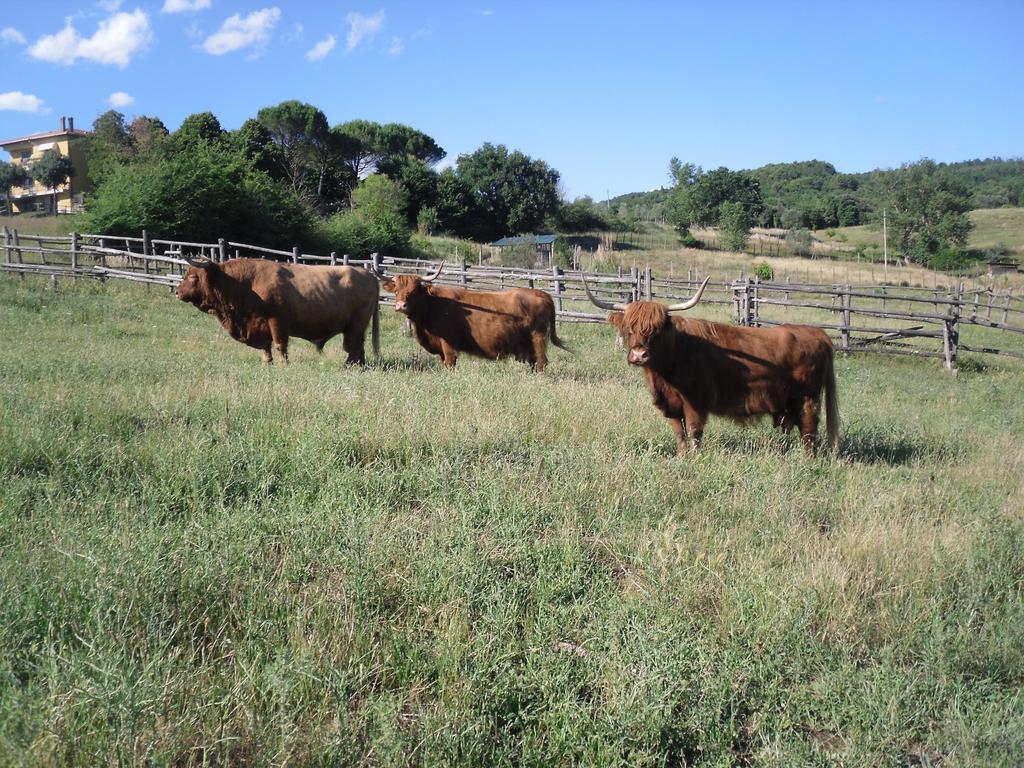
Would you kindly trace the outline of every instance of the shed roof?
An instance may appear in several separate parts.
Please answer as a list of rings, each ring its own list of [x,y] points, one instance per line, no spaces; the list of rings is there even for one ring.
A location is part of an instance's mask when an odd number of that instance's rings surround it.
[[[522,235],[518,236],[510,236],[504,237],[491,243],[492,246],[500,247],[518,245],[525,245],[550,244],[554,243],[558,236],[556,235]]]

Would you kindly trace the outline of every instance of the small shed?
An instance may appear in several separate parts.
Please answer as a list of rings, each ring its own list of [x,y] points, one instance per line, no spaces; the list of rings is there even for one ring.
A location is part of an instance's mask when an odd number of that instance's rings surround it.
[[[495,241],[490,244],[501,258],[502,264],[510,260],[505,258],[507,249],[517,254],[522,254],[524,261],[532,259],[532,264],[538,266],[551,266],[554,252],[554,245],[558,236],[553,234],[547,235],[542,235],[528,234],[530,235],[507,236]]]
[[[990,277],[1001,274],[1017,273],[1019,265],[1014,261],[1007,259],[989,261],[987,265],[988,269],[986,274]]]

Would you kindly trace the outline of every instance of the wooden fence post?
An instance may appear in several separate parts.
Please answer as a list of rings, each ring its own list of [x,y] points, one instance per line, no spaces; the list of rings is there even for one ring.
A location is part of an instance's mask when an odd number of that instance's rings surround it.
[[[344,266],[348,266],[350,262],[350,258],[348,254],[347,253],[343,253],[342,258],[342,263]]]
[[[648,301],[653,300],[653,286],[652,284],[653,280],[651,266],[648,264],[645,271],[645,297]]]
[[[852,304],[851,287],[849,284],[845,286],[842,303],[842,319],[843,327],[841,333],[841,343],[843,351],[849,352],[851,348],[851,306]]]
[[[72,270],[77,271],[78,265],[78,251],[79,247],[78,232],[72,232],[71,235],[70,253]]]
[[[330,254],[330,262],[331,266],[336,266],[337,264],[337,255],[335,251],[331,251]]]
[[[557,265],[552,265],[552,272],[553,278],[552,282],[556,311],[560,312],[563,310],[562,289],[562,282],[559,278],[563,273],[562,269]]]
[[[292,253],[292,264],[298,264],[299,260],[299,250],[298,246],[293,246]]]
[[[760,327],[759,320],[759,291],[760,277],[755,275],[752,280],[753,281],[750,314],[750,321],[752,326],[756,327]]]
[[[462,267],[461,282],[462,286],[464,287],[468,286],[467,267],[467,261],[464,255],[461,260],[461,269]]]
[[[218,242],[219,258],[221,263],[227,262],[228,258],[227,242],[225,238],[218,238]]]
[[[20,247],[20,242],[17,229],[12,229],[12,238],[16,257],[19,265],[23,264],[23,256]],[[22,282],[25,278],[25,274],[22,270],[21,275]]]
[[[11,261],[10,252],[10,233],[7,226],[3,225],[2,229],[4,244],[4,262],[9,265]]]

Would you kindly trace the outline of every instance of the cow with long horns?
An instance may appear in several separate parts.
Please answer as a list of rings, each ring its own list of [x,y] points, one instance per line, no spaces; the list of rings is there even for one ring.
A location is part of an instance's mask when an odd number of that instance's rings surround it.
[[[725,416],[741,421],[767,414],[786,432],[798,426],[806,452],[813,453],[816,449],[822,390],[826,400],[828,446],[833,450],[838,449],[839,421],[832,343],[824,331],[813,326],[788,324],[769,329],[741,327],[703,320],[675,317],[671,313],[689,310],[699,302],[708,282],[706,278],[694,296],[686,301],[668,306],[654,301],[608,302],[595,298],[584,280],[585,293],[596,306],[615,312],[609,319],[626,341],[628,363],[642,368],[655,406],[667,420],[676,437],[677,453],[684,453],[688,436],[692,449],[698,451],[709,414]]]
[[[517,288],[500,291],[479,291],[434,283],[444,267],[443,261],[431,275],[399,274],[382,282],[383,290],[395,294],[395,309],[408,317],[420,346],[440,358],[445,367],[454,367],[460,352],[493,360],[510,357],[530,364],[536,371],[543,371],[547,364],[547,347],[548,339],[558,347],[567,349],[556,334],[554,302],[548,294],[535,289]]]
[[[262,351],[264,363],[271,364],[273,344],[283,363],[287,363],[289,337],[311,340],[319,352],[333,336],[343,334],[343,347],[348,354],[347,363],[365,364],[365,333],[372,322],[372,343],[375,354],[379,354],[379,284],[375,276],[366,269],[347,266],[311,266],[250,259],[233,259],[223,263],[187,258],[190,265],[176,289],[177,298],[215,316],[233,339]]]

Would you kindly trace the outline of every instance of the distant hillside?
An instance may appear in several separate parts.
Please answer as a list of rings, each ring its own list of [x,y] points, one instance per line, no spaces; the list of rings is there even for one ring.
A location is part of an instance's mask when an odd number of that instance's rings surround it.
[[[885,178],[892,170],[879,170],[858,174],[839,173],[831,163],[816,160],[767,165],[746,172],[759,181],[766,208],[760,226],[820,229],[825,227],[854,226],[875,220],[882,203]],[[972,208],[977,209],[1024,205],[1024,159],[989,158],[938,165],[966,185],[972,194]],[[670,190],[663,188],[649,192],[620,195],[610,201],[612,208],[624,218],[663,220]]]

